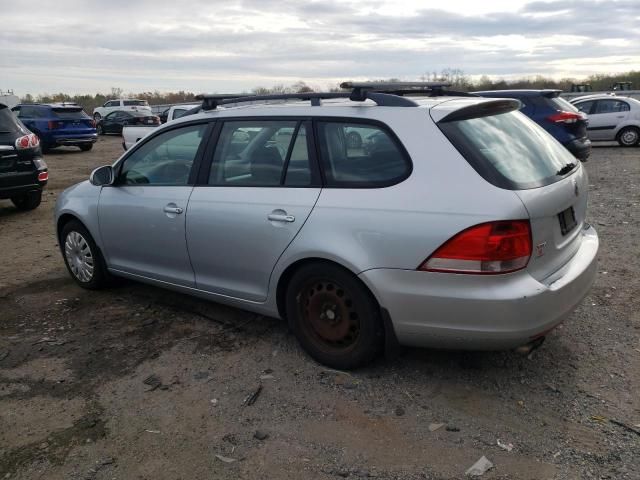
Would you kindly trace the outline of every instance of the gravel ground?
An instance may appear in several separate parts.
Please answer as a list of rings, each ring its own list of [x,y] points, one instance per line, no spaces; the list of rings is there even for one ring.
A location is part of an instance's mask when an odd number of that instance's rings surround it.
[[[369,367],[349,374],[330,370],[313,362],[303,353],[282,322],[131,282],[100,292],[81,291],[68,277],[57,248],[51,218],[56,195],[65,187],[86,178],[93,167],[112,162],[121,151],[120,138],[103,136],[92,152],[62,150],[46,156],[52,177],[42,206],[34,212],[19,213],[7,202],[0,203],[0,248],[4,253],[0,269],[0,479],[93,479],[342,478],[463,479],[466,470],[484,454],[494,465],[482,479],[640,479],[640,149],[624,149],[612,146],[596,148],[587,166],[591,182],[590,219],[600,233],[599,275],[591,293],[563,325],[551,333],[543,347],[526,359],[510,352],[472,353],[412,349],[392,360],[381,359]],[[514,446],[510,452],[500,447],[497,441]],[[246,401],[262,386],[254,402]]]

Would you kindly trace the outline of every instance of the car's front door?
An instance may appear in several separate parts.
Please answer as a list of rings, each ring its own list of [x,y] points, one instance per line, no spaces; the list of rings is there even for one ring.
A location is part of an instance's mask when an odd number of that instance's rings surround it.
[[[311,123],[295,120],[265,120],[228,120],[218,127],[219,135],[210,170],[203,178],[203,184],[195,187],[187,210],[187,242],[198,288],[223,295],[254,301],[266,300],[271,273],[278,259],[297,234],[311,212],[321,191],[318,171],[308,140],[311,135]]]
[[[630,108],[628,103],[621,100],[611,99],[606,99],[602,100],[597,100],[590,110],[588,130],[589,136],[592,140],[614,140],[618,125],[624,122],[628,116]]]
[[[110,268],[129,273],[185,286],[194,286],[194,274],[190,264],[185,236],[185,217],[187,206],[193,187],[192,170],[204,146],[210,127],[205,123],[195,123],[167,130],[138,146],[116,168],[116,178],[114,185],[103,187],[100,196],[98,211],[101,235],[105,257]]]

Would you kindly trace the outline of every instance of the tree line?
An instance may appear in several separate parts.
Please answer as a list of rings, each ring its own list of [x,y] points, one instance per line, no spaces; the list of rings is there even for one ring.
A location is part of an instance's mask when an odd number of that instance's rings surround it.
[[[594,92],[608,90],[617,82],[632,82],[634,88],[640,89],[640,71],[633,71],[617,74],[598,74],[592,75],[582,80],[572,78],[554,79],[542,76],[529,77],[509,80],[503,79],[491,79],[486,75],[474,80],[460,69],[446,69],[440,72],[434,72],[420,76],[420,81],[441,81],[451,83],[453,89],[465,91],[482,90],[523,89],[537,89],[548,88],[570,91],[573,84],[590,84]],[[28,94],[21,98],[22,103],[47,103],[72,102],[82,106],[85,111],[91,113],[95,107],[101,106],[110,99],[126,97],[147,100],[150,105],[185,103],[195,102],[196,93],[183,91],[173,92],[130,92],[126,93],[120,88],[112,88],[110,92],[104,93],[73,95],[63,93],[34,95]],[[247,92],[234,92],[260,95],[278,93],[302,93],[328,90],[334,92],[341,91],[339,84],[326,89],[318,88],[301,81],[290,85],[279,84],[270,87],[258,86]],[[401,81],[395,78],[373,79],[379,81]]]

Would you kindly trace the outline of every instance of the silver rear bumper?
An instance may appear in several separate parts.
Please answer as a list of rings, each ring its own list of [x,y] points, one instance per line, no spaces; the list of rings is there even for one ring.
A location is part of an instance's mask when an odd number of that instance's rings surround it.
[[[472,275],[439,273],[393,269],[373,269],[361,273],[360,277],[370,288],[383,308],[388,309],[398,341],[404,345],[427,347],[473,349],[507,349],[517,347],[545,334],[564,320],[587,294],[595,278],[597,267],[596,259],[599,243],[596,230],[591,227],[582,231],[583,236],[580,248],[568,262],[541,283],[529,275],[526,270],[504,275]]]

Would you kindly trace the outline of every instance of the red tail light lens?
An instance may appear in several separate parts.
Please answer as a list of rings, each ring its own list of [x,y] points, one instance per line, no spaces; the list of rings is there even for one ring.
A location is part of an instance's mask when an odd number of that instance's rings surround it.
[[[530,224],[528,220],[514,220],[512,221],[499,221],[480,224],[462,231],[443,244],[424,262],[419,266],[418,270],[438,272],[477,274],[496,274],[514,272],[527,266],[532,250],[532,246]]]
[[[574,123],[585,118],[583,114],[579,113],[569,112],[564,111],[560,111],[555,114],[548,117],[547,116],[547,120],[556,123]]]
[[[48,180],[48,172],[46,171],[42,172],[41,171],[38,175],[38,181],[43,182]]]
[[[57,121],[48,121],[48,129],[52,130],[55,129],[62,128],[63,126],[63,122]]]
[[[16,139],[15,146],[16,149],[19,150],[29,149],[37,147],[39,144],[39,138],[34,134],[28,134],[30,135],[25,135]]]

